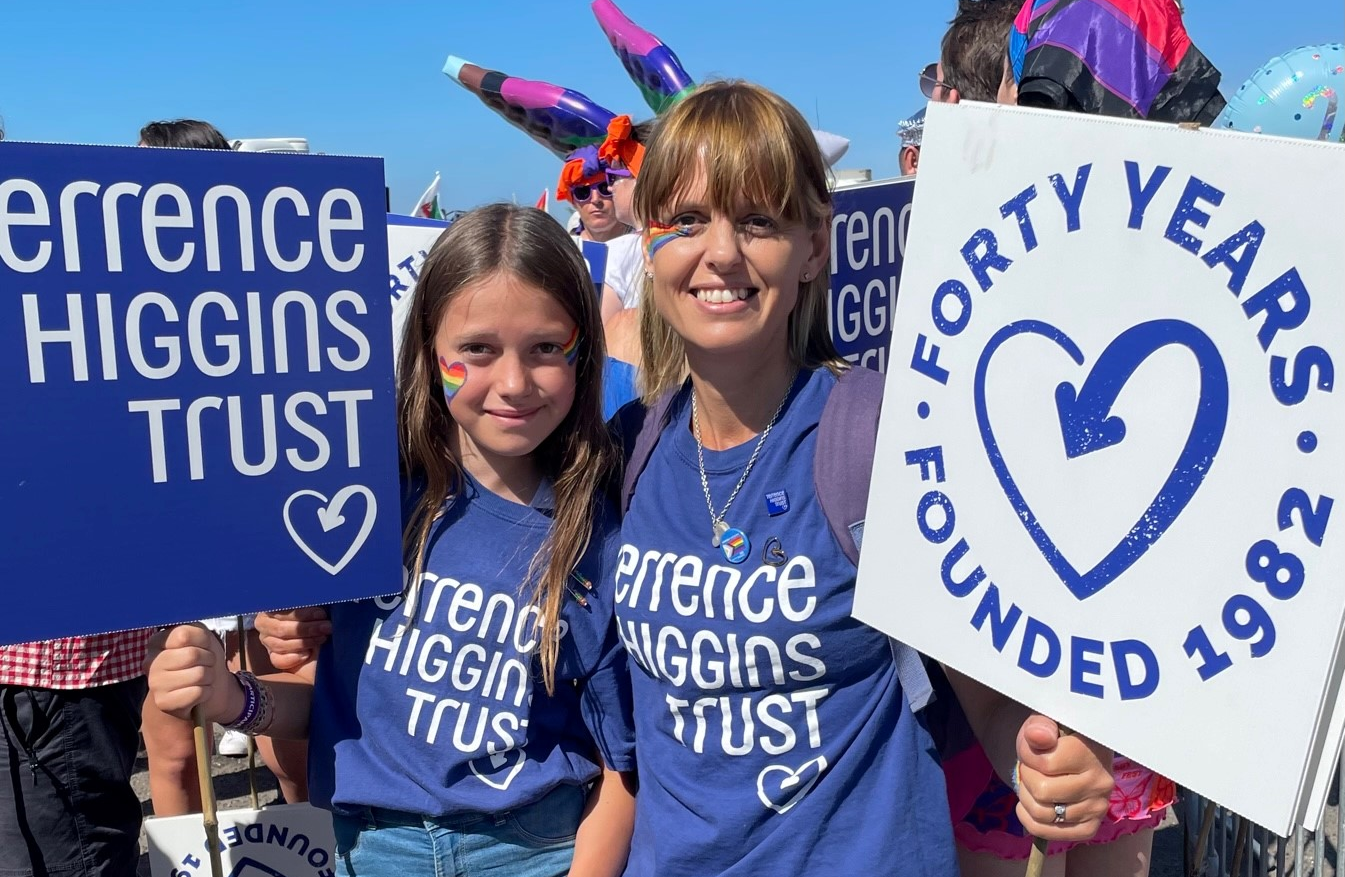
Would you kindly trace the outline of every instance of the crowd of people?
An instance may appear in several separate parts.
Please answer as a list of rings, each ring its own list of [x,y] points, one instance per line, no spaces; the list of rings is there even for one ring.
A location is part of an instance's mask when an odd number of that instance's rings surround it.
[[[867,491],[867,471],[839,484],[816,450],[842,402],[853,442],[872,441],[882,379],[839,358],[828,331],[830,182],[827,157],[801,113],[770,90],[737,80],[679,87],[649,122],[614,115],[601,141],[566,155],[557,190],[579,217],[572,233],[539,210],[490,204],[456,219],[425,258],[398,361],[397,428],[403,490],[404,589],[378,598],[255,617],[255,629],[220,622],[0,647],[0,845],[8,874],[134,874],[141,815],[128,779],[143,730],[157,815],[197,811],[190,712],[254,738],[289,800],[307,800],[332,812],[338,875],[752,875],[854,871],[898,875],[1020,875],[1034,837],[1051,841],[1047,875],[1147,875],[1153,830],[1176,795],[1171,782],[966,677],[933,664],[850,617],[863,520],[838,520],[828,493]],[[1266,131],[1277,94],[1238,92],[1225,107],[1217,72],[1188,39],[1173,0],[1132,3],[1154,33],[1185,46],[1139,100],[1092,78],[1090,48],[1072,45],[1050,30],[1065,1],[960,0],[937,60],[919,74],[929,101],[977,100]],[[188,121],[146,125],[140,145],[228,148],[213,126]],[[608,244],[603,297],[597,297],[574,237]],[[900,128],[901,170],[918,174],[922,113]],[[1309,53],[1330,89],[1342,82],[1339,43]],[[1308,121],[1339,140],[1334,114]],[[1298,74],[1287,100],[1318,85]]]

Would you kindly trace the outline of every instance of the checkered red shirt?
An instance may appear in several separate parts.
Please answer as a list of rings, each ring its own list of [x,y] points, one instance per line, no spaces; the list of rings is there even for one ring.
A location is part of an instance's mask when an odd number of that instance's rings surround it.
[[[69,690],[104,686],[133,679],[143,674],[142,666],[153,630],[136,630],[125,632],[68,638],[9,646],[0,646],[0,685]]]

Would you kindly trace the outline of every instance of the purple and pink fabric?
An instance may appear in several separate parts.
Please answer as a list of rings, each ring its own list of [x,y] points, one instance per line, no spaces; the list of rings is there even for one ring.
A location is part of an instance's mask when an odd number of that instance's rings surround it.
[[[1034,841],[1016,816],[1017,794],[997,776],[980,745],[975,742],[951,757],[945,757],[944,768],[955,838],[962,847],[971,851],[988,853],[1002,859],[1027,859]],[[1172,781],[1118,754],[1113,763],[1115,784],[1111,794],[1109,812],[1097,834],[1087,844],[1101,844],[1157,826],[1176,797],[1176,787]],[[1054,842],[1049,845],[1049,856],[1064,852],[1080,843]]]
[[[1175,0],[1026,0],[1010,32],[1009,59],[1019,89],[1019,105],[1170,122],[1194,122],[1209,126],[1226,104],[1218,89],[1221,73],[1191,41]]]

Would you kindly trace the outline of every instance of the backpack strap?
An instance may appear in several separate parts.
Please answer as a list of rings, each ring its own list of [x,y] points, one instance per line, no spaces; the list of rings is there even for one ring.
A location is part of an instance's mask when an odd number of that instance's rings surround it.
[[[662,432],[669,420],[673,400],[677,391],[673,389],[666,392],[657,399],[652,407],[646,407],[639,399],[622,407],[614,418],[625,461],[620,500],[620,510],[623,518],[628,511],[637,481],[647,464]]]
[[[826,402],[820,419],[814,462],[814,488],[820,504],[835,536],[847,558],[857,566],[862,543],[885,379],[883,375],[866,368],[851,368],[841,375]],[[898,677],[913,712],[918,712],[931,702],[934,692],[921,655],[909,646],[889,638]]]

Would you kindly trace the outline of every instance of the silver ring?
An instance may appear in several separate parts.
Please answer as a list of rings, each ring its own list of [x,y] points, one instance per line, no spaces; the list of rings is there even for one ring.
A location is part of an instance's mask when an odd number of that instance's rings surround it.
[[[1060,824],[1066,822],[1066,805],[1062,803],[1056,803],[1054,806],[1054,815],[1053,824]]]

